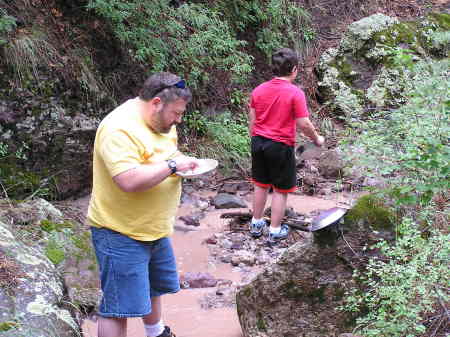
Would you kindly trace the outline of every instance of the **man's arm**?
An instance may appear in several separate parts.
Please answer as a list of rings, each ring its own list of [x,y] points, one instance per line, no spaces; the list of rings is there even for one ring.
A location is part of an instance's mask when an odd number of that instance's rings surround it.
[[[296,120],[297,128],[298,128],[309,138],[314,142],[314,144],[318,146],[322,146],[324,142],[324,137],[320,136],[317,132],[314,126],[308,117],[301,117]]]
[[[142,164],[134,168],[121,173],[113,177],[114,182],[118,185],[120,189],[126,192],[139,192],[147,190],[157,185],[169,176],[171,175],[171,170],[165,161],[160,163],[148,164]],[[194,157],[180,156],[173,159],[177,165],[177,171],[186,171],[190,169],[194,169],[198,164]]]
[[[255,118],[255,110],[253,108],[249,107],[249,134],[251,137],[254,122]]]

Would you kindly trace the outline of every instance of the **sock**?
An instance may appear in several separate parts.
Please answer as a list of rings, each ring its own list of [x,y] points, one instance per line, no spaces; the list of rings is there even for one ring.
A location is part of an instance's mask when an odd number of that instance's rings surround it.
[[[263,219],[264,218],[255,219],[253,216],[252,218],[252,222],[253,224],[261,222]]]
[[[281,229],[281,227],[275,227],[269,226],[269,230],[271,234],[276,234],[280,233]]]
[[[156,337],[162,334],[165,328],[162,320],[159,321],[159,322],[153,325],[144,324],[144,327],[146,332],[146,336],[149,337]]]

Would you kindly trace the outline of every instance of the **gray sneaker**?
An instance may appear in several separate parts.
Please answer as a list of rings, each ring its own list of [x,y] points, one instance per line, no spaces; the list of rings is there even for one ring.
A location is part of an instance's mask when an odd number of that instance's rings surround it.
[[[259,220],[261,221],[255,222],[251,222],[249,226],[249,230],[251,235],[256,238],[260,237],[263,233],[264,228],[267,226],[266,220],[264,219]]]
[[[270,230],[269,232],[269,236],[268,240],[269,244],[274,244],[282,240],[287,238],[290,230],[289,226],[285,224],[282,224],[278,233],[270,233]]]

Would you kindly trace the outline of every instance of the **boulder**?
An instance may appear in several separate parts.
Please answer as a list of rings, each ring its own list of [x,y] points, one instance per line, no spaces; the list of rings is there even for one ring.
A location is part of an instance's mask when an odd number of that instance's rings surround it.
[[[350,214],[349,219],[345,218],[343,225],[326,227],[315,232],[313,237],[298,242],[285,250],[275,263],[268,265],[249,283],[238,290],[236,300],[238,313],[244,337],[266,337],[281,336],[298,337],[337,336],[352,330],[355,322],[351,314],[338,309],[344,302],[346,290],[358,286],[352,276],[354,269],[363,268],[369,256],[373,256],[378,253],[371,249],[363,250],[364,245],[369,247],[381,238],[370,224],[374,219],[360,216],[360,208],[368,203],[364,199],[357,208],[358,212]]]
[[[247,205],[243,199],[238,197],[237,196],[225,193],[220,193],[214,198],[213,202],[215,206],[217,209],[238,208],[245,208],[248,206]]]
[[[330,108],[338,115],[343,115],[346,121],[350,123],[360,118],[374,110],[398,107],[406,101],[402,95],[406,87],[414,85],[407,68],[398,62],[398,57],[404,49],[410,50],[413,56],[413,61],[430,57],[439,59],[448,57],[449,53],[448,43],[444,47],[439,36],[450,29],[450,15],[445,13],[433,13],[413,21],[401,22],[397,19],[381,14],[376,14],[353,23],[348,28],[344,34],[339,47],[329,49],[321,55],[317,70],[320,82],[318,88],[320,100]]]
[[[77,319],[81,317],[82,313],[93,311],[97,306],[100,296],[99,281],[95,256],[91,244],[90,232],[80,224],[75,221],[67,221],[61,211],[44,199],[39,198],[19,203],[11,203],[6,207],[0,207],[0,221],[10,224],[11,228],[15,234],[15,245],[26,245],[37,256],[43,255],[52,265],[52,272],[62,282],[64,291],[64,301],[70,303],[70,307]],[[5,246],[0,241],[0,250]]]
[[[79,336],[80,331],[78,325],[70,311],[69,306],[63,306],[67,301],[61,275],[52,262],[39,250],[32,246],[20,242],[13,234],[13,229],[0,219],[0,301],[2,329],[2,336],[9,337],[24,336],[43,337],[52,336],[71,337]]]
[[[326,178],[342,178],[344,175],[344,162],[341,157],[341,155],[338,150],[334,149],[333,150],[329,150],[323,153],[320,158],[318,165],[319,172]]]

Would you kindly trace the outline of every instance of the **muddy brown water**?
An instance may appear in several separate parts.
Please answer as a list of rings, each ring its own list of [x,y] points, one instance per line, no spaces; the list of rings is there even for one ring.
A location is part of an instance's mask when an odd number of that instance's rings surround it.
[[[179,293],[163,296],[163,319],[165,324],[170,326],[177,337],[239,337],[243,336],[235,308],[224,308],[202,309],[200,302],[204,296],[216,290],[213,288],[204,288],[202,289],[183,289]],[[217,262],[213,264],[209,262],[208,249],[203,241],[215,233],[224,231],[227,227],[227,220],[219,218],[221,214],[231,210],[214,210],[207,213],[206,217],[200,220],[200,227],[186,228],[178,219],[172,239],[180,274],[187,272],[207,272],[218,278],[231,280],[238,285],[243,279],[239,272],[234,271],[231,264]],[[307,213],[317,210],[322,210],[343,205],[348,203],[349,198],[343,195],[332,196],[328,200],[320,198],[293,194],[289,196],[288,206],[293,207],[296,212]],[[142,320],[138,318],[128,319],[127,337],[145,337]],[[84,320],[83,327],[84,337],[97,337],[97,329],[95,320]],[[182,204],[179,209],[178,216],[189,215],[195,210],[191,204]],[[206,197],[216,194],[211,192],[201,192],[197,195]],[[85,198],[81,201],[86,208],[89,199]],[[245,198],[251,208],[250,195]],[[232,211],[248,211],[248,209],[235,209]]]

